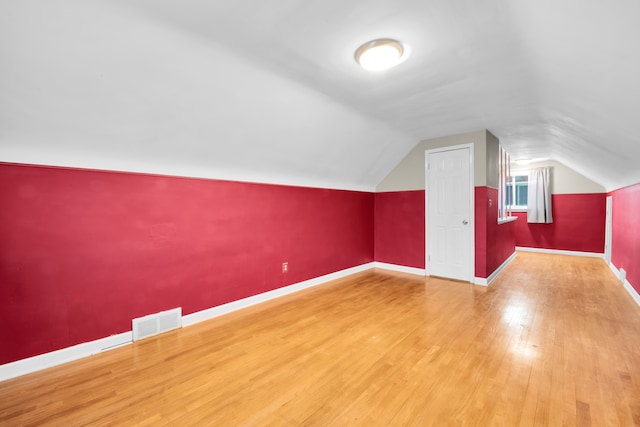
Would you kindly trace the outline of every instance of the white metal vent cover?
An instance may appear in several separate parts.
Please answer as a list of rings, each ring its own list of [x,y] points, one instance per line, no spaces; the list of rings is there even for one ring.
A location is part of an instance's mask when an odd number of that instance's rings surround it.
[[[181,307],[133,319],[132,321],[133,341],[141,339],[181,327],[182,315]]]

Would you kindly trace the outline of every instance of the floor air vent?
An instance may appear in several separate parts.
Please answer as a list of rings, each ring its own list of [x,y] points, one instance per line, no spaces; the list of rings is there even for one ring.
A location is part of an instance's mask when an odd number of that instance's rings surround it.
[[[170,310],[161,312],[134,319],[132,321],[133,341],[135,341],[174,329],[181,327],[181,321],[182,317],[180,308]]]

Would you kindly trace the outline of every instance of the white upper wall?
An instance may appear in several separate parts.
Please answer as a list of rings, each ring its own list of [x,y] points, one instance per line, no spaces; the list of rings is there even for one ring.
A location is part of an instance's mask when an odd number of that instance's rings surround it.
[[[640,91],[640,56],[638,52],[640,4],[639,0],[547,0],[525,1],[486,0],[382,1],[360,0],[326,0],[319,2],[272,1],[150,0],[3,0],[0,4],[0,161],[23,162],[353,189],[372,190],[419,141],[488,128],[516,158],[553,158],[610,190],[640,182],[637,104]],[[411,56],[399,66],[382,73],[365,72],[354,62],[354,52],[360,44],[378,37],[394,37],[410,45]]]
[[[499,140],[489,131],[482,130],[474,132],[454,135],[422,141],[413,148],[405,157],[379,184],[376,188],[377,192],[420,190],[425,188],[425,151],[431,149],[452,146],[469,143],[474,143],[474,186],[489,186],[497,189],[499,182]],[[604,187],[570,168],[560,162],[553,160],[546,160],[525,165],[511,164],[511,175],[528,174],[529,170],[538,167],[550,167],[552,181],[551,190],[553,194],[606,193]]]
[[[472,143],[474,144],[474,186],[484,186],[487,182],[486,156],[487,136],[488,131],[482,130],[430,139],[422,141],[416,145],[376,187],[377,192],[420,190],[425,190],[425,151],[428,150]]]
[[[551,167],[551,190],[552,194],[571,194],[594,193],[602,193],[606,192],[604,187],[561,163],[557,161],[549,160],[546,161],[536,162],[525,165],[511,164],[511,175],[524,175],[528,174],[529,170],[538,167]]]
[[[0,5],[0,161],[140,172],[370,191],[416,142],[416,140],[312,88],[261,67],[218,43],[110,5],[84,1],[38,2],[20,0]]]

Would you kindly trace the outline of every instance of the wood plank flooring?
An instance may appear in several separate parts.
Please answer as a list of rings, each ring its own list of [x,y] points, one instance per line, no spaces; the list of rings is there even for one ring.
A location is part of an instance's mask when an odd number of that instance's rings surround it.
[[[591,426],[640,425],[640,310],[601,259],[521,253],[488,288],[434,278],[424,278],[379,270],[366,272],[254,307],[78,361],[0,383],[0,425],[86,425],[345,426],[441,426],[445,425],[490,426],[568,425]]]

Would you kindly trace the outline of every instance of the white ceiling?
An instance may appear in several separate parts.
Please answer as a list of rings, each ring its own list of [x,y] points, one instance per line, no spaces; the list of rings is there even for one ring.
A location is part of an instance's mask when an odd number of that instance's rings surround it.
[[[419,140],[486,128],[494,133],[516,158],[552,157],[610,189],[640,182],[640,110],[634,105],[640,97],[640,2],[636,0],[433,0],[325,0],[321,1],[175,0],[3,0],[0,4],[0,160],[341,188],[371,190]],[[365,41],[382,37],[396,38],[411,45],[411,57],[398,67],[379,74],[360,69],[353,59],[354,50]]]

